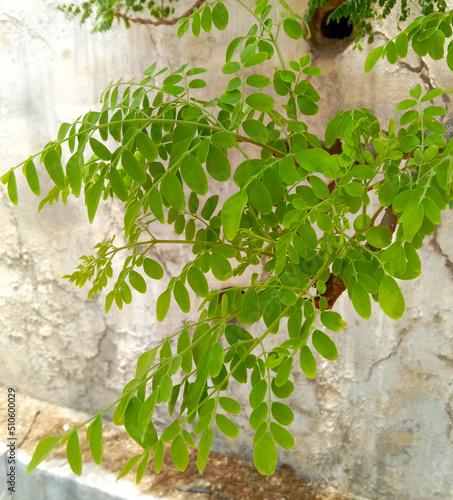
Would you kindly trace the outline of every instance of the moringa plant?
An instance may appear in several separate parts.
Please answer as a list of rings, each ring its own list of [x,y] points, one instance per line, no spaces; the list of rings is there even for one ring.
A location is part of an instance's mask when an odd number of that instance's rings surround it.
[[[234,439],[240,433],[233,417],[244,410],[226,388],[250,382],[249,422],[254,434],[254,463],[261,474],[272,475],[277,463],[277,448],[292,449],[296,444],[289,429],[294,417],[291,407],[284,402],[295,390],[290,374],[300,368],[309,379],[316,376],[318,357],[333,361],[338,357],[334,334],[347,326],[340,314],[333,310],[336,300],[345,291],[360,317],[370,319],[373,301],[394,321],[402,316],[406,305],[397,280],[416,279],[422,270],[418,253],[426,236],[432,234],[453,197],[453,140],[447,143],[442,119],[447,109],[431,102],[447,91],[437,88],[425,94],[418,83],[396,107],[395,118],[383,127],[367,108],[342,111],[328,122],[322,139],[311,133],[306,121],[317,113],[320,97],[313,83],[322,70],[310,64],[310,55],[287,61],[278,43],[281,35],[297,40],[310,35],[304,20],[283,1],[259,0],[250,4],[236,0],[254,21],[247,33],[230,41],[221,74],[228,80],[224,93],[205,101],[205,68],[183,65],[172,73],[153,62],[140,80],[111,82],[101,97],[102,108],[60,127],[57,139],[1,177],[12,202],[17,205],[16,173],[21,166],[33,194],[41,195],[37,158],[55,186],[41,200],[40,207],[73,196],[82,198],[92,223],[101,199],[118,198],[124,205],[124,241],[117,243],[114,236],[96,245],[94,255],[83,256],[77,269],[65,278],[79,287],[89,284],[88,299],[106,291],[105,311],[130,304],[134,293],[147,293],[147,278],[161,280],[165,271],[153,257],[155,247],[171,244],[188,245],[187,259],[156,301],[155,314],[163,322],[173,301],[185,314],[190,312],[194,294],[202,298],[198,317],[139,357],[134,378],[125,386],[120,399],[63,435],[47,437],[39,443],[27,471],[32,471],[56,446],[66,444],[69,463],[76,475],[83,470],[78,432],[87,425],[86,435],[95,463],[102,463],[102,415],[114,407],[113,422],[122,427],[144,450],[128,460],[119,478],[137,466],[136,480],[140,481],[151,458],[158,473],[162,468],[165,442],[176,467],[183,472],[189,463],[189,451],[198,436],[198,470],[204,469],[216,431]],[[365,71],[370,71],[381,57],[393,64],[407,55],[409,43],[417,54],[443,59],[445,39],[452,37],[452,12],[420,16],[385,46],[372,50],[366,60]],[[213,0],[179,21],[178,36],[226,29],[230,16],[222,0]],[[166,407],[173,422],[159,434],[153,423],[153,413],[158,405]],[[257,264],[263,264],[267,279],[253,273],[247,286],[235,285],[235,278]],[[172,227],[176,236],[168,240],[155,236],[155,227],[164,224]],[[218,183],[228,183],[233,194],[219,205]],[[453,71],[453,42],[449,44],[445,60]],[[206,275],[211,272],[220,285],[210,288]],[[231,165],[231,150],[242,159]],[[274,336],[274,348],[267,347],[266,338]],[[269,71],[264,64],[270,60],[276,67]]]

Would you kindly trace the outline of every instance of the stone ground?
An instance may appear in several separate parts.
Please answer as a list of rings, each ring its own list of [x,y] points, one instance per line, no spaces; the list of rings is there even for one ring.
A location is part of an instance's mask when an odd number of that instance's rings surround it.
[[[261,476],[250,462],[220,453],[212,452],[203,473],[199,473],[196,466],[196,449],[191,452],[191,459],[188,467],[184,473],[179,472],[172,464],[170,454],[166,452],[163,470],[159,475],[154,472],[151,461],[142,481],[138,486],[139,492],[172,500],[238,500],[344,500],[357,497],[336,491],[332,488],[324,489],[319,485],[296,478],[292,469],[284,464],[272,477]],[[24,394],[17,393],[17,436],[20,450],[31,456],[38,442],[46,436],[62,434],[87,416],[54,404],[40,401]],[[141,448],[133,442],[125,432],[109,423],[104,423],[104,453],[103,466],[117,475],[128,459],[134,455],[141,452]],[[6,398],[2,397],[0,403],[0,443],[6,443]],[[89,447],[81,431],[79,434],[84,462],[92,461]],[[60,446],[52,452],[49,458],[65,458],[65,446]],[[125,479],[134,481],[134,474],[129,474]],[[1,392],[6,395],[6,387],[1,387]],[[195,490],[197,489],[206,490],[202,493]],[[187,491],[188,487],[194,490]]]

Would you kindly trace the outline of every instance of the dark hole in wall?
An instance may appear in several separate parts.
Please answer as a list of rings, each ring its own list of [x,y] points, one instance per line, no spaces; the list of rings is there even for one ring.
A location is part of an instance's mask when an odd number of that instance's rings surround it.
[[[329,23],[326,22],[329,16],[334,10],[327,12],[323,18],[321,25],[321,31],[322,35],[326,38],[333,39],[342,39],[346,38],[350,36],[353,30],[353,25],[347,17],[342,17],[337,20],[331,19]]]

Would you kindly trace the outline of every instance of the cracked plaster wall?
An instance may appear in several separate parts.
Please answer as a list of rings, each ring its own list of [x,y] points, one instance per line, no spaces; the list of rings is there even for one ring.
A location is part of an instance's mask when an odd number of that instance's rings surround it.
[[[335,363],[322,362],[316,380],[308,381],[299,372],[294,375],[296,390],[291,400],[296,416],[293,427],[298,445],[294,451],[281,453],[281,463],[289,463],[299,474],[369,498],[386,499],[452,499],[453,493],[453,343],[451,298],[453,293],[453,213],[447,212],[441,227],[422,249],[423,275],[418,280],[402,283],[408,310],[399,322],[391,321],[376,306],[371,321],[361,320],[343,296],[336,305],[349,324],[347,329],[335,335],[340,357]],[[169,320],[162,326],[155,321],[155,299],[166,283],[148,282],[148,293],[120,312],[113,310],[106,318],[102,296],[86,302],[86,293],[58,278],[75,268],[79,255],[90,253],[94,244],[121,230],[121,206],[114,204],[102,206],[93,225],[88,225],[84,205],[69,199],[67,206],[46,207],[37,215],[37,198],[32,198],[22,178],[19,182],[20,206],[13,208],[2,189],[0,193],[0,381],[41,398],[91,412],[112,402],[132,375],[138,354],[156,344],[164,334],[178,329],[186,319],[173,307]],[[0,127],[1,173],[38,150],[57,133],[59,124],[98,107],[98,97],[110,80],[137,75],[155,60],[174,69],[187,60],[198,66],[207,65],[212,75],[219,74],[225,46],[248,22],[236,6],[232,11],[232,21],[227,32],[203,34],[199,42],[188,35],[180,45],[172,28],[135,26],[129,30],[117,27],[105,34],[91,34],[88,27],[65,20],[53,0],[29,0],[3,3],[0,8]],[[395,103],[406,97],[405,90],[419,81],[427,91],[433,85],[451,87],[451,75],[439,61],[426,63],[413,55],[394,67],[382,62],[367,76],[362,70],[366,55],[350,48],[332,55],[301,41],[284,43],[283,51],[288,58],[298,58],[310,49],[313,63],[322,67],[323,73],[314,83],[322,97],[320,113],[308,123],[320,134],[324,125],[338,110],[366,106],[385,124],[392,115]],[[184,257],[182,248],[172,246],[157,250],[157,258],[165,266],[167,279],[178,272]],[[240,440],[215,439],[217,449],[251,457],[251,435],[244,431]],[[395,26],[382,25],[377,43],[395,35]],[[213,96],[225,83],[212,77],[207,88]],[[247,428],[248,412],[244,412],[237,420],[240,427]],[[246,407],[247,391],[240,387],[237,393]],[[221,185],[221,196],[229,194]]]

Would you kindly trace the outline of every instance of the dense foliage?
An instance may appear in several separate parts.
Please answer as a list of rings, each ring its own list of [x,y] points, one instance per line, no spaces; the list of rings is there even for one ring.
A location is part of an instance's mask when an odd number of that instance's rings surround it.
[[[179,0],[163,0],[159,2],[152,0],[87,0],[80,3],[63,4],[59,8],[70,17],[80,17],[80,22],[83,23],[94,14],[95,21],[93,31],[104,31],[110,29],[115,19],[124,21],[127,27],[132,23],[155,24],[172,24],[180,18],[170,19],[169,16],[174,14],[175,10],[174,5]],[[386,18],[390,15],[397,4],[396,0],[346,0],[330,14],[327,20],[328,23],[337,21],[342,18],[348,19],[353,26],[357,43],[367,34],[369,43],[373,42],[372,21],[379,21]],[[436,12],[445,12],[447,6],[445,0],[419,0],[411,5],[416,13],[426,15]],[[311,19],[318,7],[328,6],[331,0],[309,0],[306,20]],[[396,17],[400,23],[406,21],[411,13],[411,7],[406,0],[402,0],[398,5],[400,12]],[[193,4],[195,8],[200,8],[207,0],[199,0]],[[215,5],[216,1],[207,4]]]
[[[106,295],[105,310],[130,304],[134,292],[147,293],[147,279],[162,280],[165,271],[153,257],[154,246],[188,245],[193,253],[157,300],[155,312],[160,323],[165,320],[172,302],[186,314],[192,310],[193,294],[203,298],[198,317],[139,357],[135,377],[125,387],[121,397],[94,417],[62,435],[41,440],[27,470],[31,471],[59,444],[66,444],[69,463],[77,475],[82,468],[78,431],[88,423],[87,436],[95,463],[102,463],[102,414],[114,407],[113,423],[123,426],[144,451],[127,461],[120,478],[136,465],[139,482],[151,457],[157,472],[161,470],[166,442],[177,469],[185,470],[189,459],[188,449],[198,435],[198,468],[204,469],[216,430],[233,439],[240,433],[233,416],[244,410],[227,388],[235,383],[251,383],[249,421],[254,433],[254,462],[261,474],[273,474],[277,461],[277,448],[292,449],[296,442],[288,429],[295,415],[285,400],[295,391],[290,374],[299,367],[308,378],[316,377],[318,357],[333,361],[338,357],[334,334],[347,326],[340,314],[330,309],[344,290],[361,318],[370,318],[374,301],[395,321],[402,316],[406,305],[397,280],[415,279],[422,272],[418,252],[426,235],[433,233],[453,195],[453,140],[445,141],[445,127],[439,120],[447,111],[434,101],[446,91],[437,88],[425,94],[418,83],[396,107],[397,114],[383,127],[367,108],[342,111],[327,124],[323,140],[311,133],[305,119],[317,113],[320,97],[312,82],[322,69],[310,65],[310,55],[287,61],[279,48],[280,35],[299,41],[307,31],[305,21],[282,1],[259,0],[251,7],[237,0],[255,19],[248,32],[229,43],[222,72],[227,81],[224,93],[206,102],[205,68],[183,65],[173,73],[152,63],[140,81],[110,83],[102,96],[103,107],[61,127],[57,139],[2,177],[12,202],[18,204],[15,171],[21,166],[32,192],[40,196],[40,182],[35,160],[39,157],[55,186],[42,200],[40,207],[71,196],[83,197],[91,223],[101,201],[114,197],[124,203],[124,241],[117,244],[113,237],[96,245],[96,254],[84,257],[76,272],[66,277],[78,287],[90,282],[89,298],[111,288]],[[442,59],[446,38],[452,37],[452,13],[434,13],[418,18],[386,46],[375,49],[367,57],[366,72],[385,55],[391,64],[408,53],[409,42],[416,53]],[[179,22],[178,36],[227,29],[229,12],[220,0],[214,0]],[[254,273],[248,286],[236,286],[234,278],[261,262],[269,277],[263,282]],[[153,413],[157,405],[166,407],[173,422],[159,435],[153,423]],[[155,237],[155,226],[162,224],[172,226],[176,236],[168,240]],[[222,205],[216,192],[217,183],[229,183],[233,193]],[[229,152],[235,150],[243,159],[232,168]],[[270,350],[264,340],[273,334],[279,345]],[[268,75],[262,65],[272,58],[274,70]],[[453,49],[450,41],[446,62],[452,68]],[[208,272],[220,283],[216,288],[209,287]],[[114,261],[123,264],[120,273],[114,277]],[[275,95],[285,103],[277,106]]]

